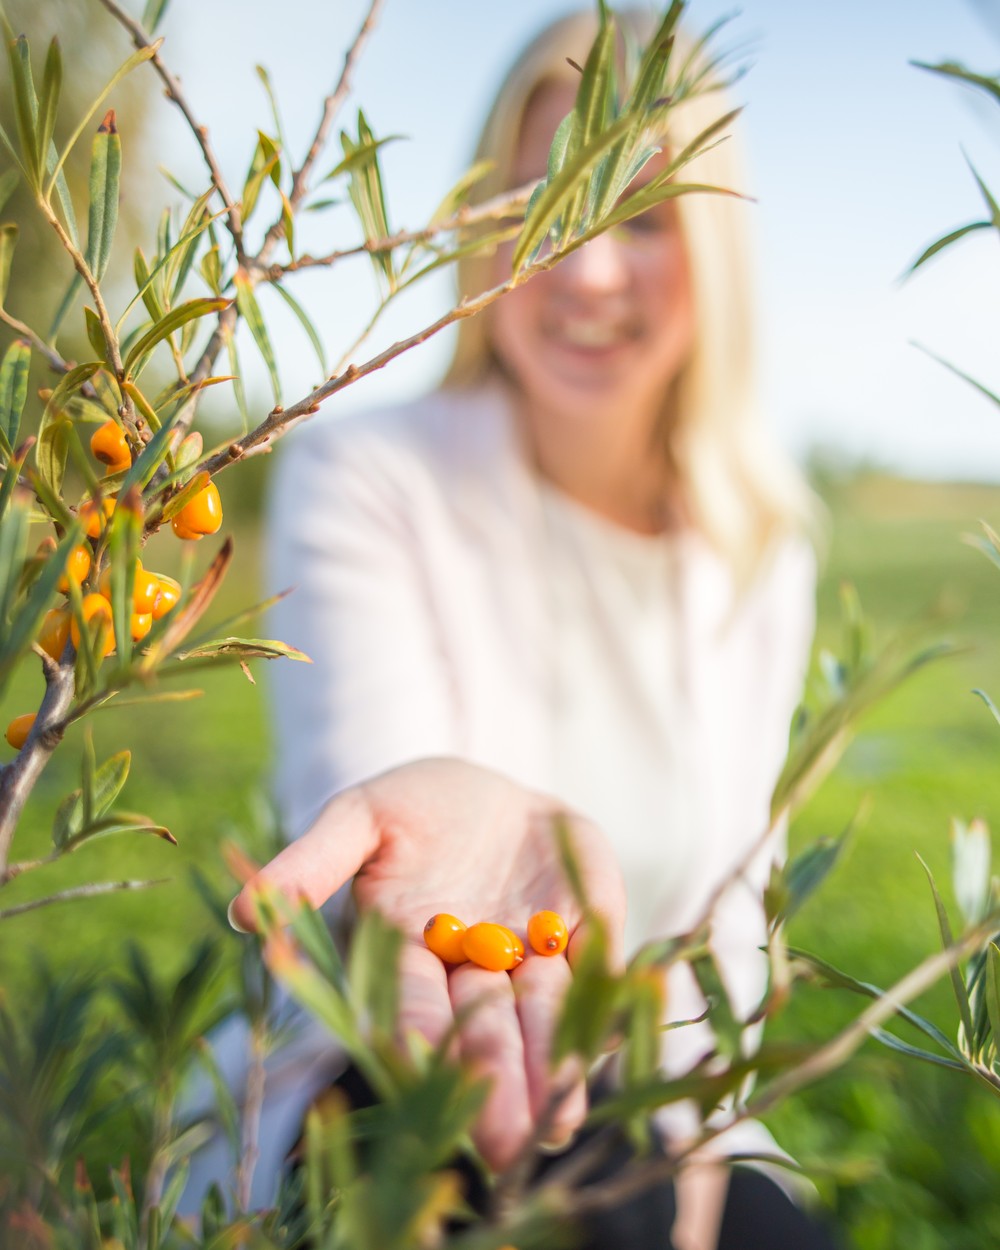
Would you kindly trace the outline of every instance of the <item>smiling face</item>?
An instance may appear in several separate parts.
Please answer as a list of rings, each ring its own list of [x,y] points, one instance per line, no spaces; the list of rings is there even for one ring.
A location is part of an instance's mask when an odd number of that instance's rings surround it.
[[[691,352],[694,339],[693,297],[686,253],[674,206],[668,201],[613,231],[595,238],[547,272],[538,275],[494,305],[488,331],[493,348],[520,393],[528,422],[569,423],[580,434],[583,424],[606,420],[642,428],[648,435],[661,410],[664,395]],[[537,91],[525,114],[512,185],[519,185],[544,174],[553,131],[573,105],[574,93],[568,85],[550,83]],[[668,159],[662,155],[652,158],[638,178],[642,183],[661,171]],[[509,275],[510,250],[498,256],[496,282]]]

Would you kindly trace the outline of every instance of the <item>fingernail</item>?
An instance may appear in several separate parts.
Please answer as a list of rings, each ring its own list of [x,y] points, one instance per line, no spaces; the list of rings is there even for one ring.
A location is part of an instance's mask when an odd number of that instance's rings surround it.
[[[548,1155],[558,1154],[564,1151],[569,1147],[573,1140],[575,1135],[574,1131],[572,1129],[557,1139],[554,1138],[540,1143],[538,1147],[540,1153]]]
[[[236,919],[234,911],[239,895],[233,898],[228,907],[227,912],[227,918],[230,925],[236,932],[243,934],[249,934],[251,931],[243,927]]]

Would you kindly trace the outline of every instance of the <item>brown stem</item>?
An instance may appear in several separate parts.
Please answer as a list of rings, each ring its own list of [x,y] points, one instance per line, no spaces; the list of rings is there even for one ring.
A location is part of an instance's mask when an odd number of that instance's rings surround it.
[[[210,142],[206,126],[198,123],[176,77],[170,72],[157,51],[151,58],[151,63],[164,84],[166,97],[177,105],[188,124],[200,148],[212,182],[224,204],[227,212],[227,227],[234,242],[239,263],[245,263],[243,236],[240,206],[230,193]],[[149,48],[154,42],[140,24],[121,9],[114,0],[101,0],[102,4],[129,33],[136,49]]]
[[[0,921],[44,907],[52,904],[97,896],[114,892],[134,890],[168,883],[168,878],[145,880],[128,880],[113,882],[99,882],[71,888],[57,893],[0,911]]]
[[[326,145],[334,121],[352,86],[353,72],[364,45],[378,20],[384,0],[371,0],[368,12],[352,43],[347,51],[339,80],[333,92],[325,99],[321,119],[308,152],[301,166],[295,171],[289,196],[289,203],[294,214],[308,190],[308,179],[316,160]],[[256,259],[260,263],[264,262],[284,233],[284,221],[279,217],[268,230]]]
[[[324,401],[361,378],[379,370],[399,356],[431,338],[452,324],[477,314],[510,291],[520,286],[536,274],[551,268],[584,242],[575,240],[564,248],[532,263],[503,283],[473,298],[464,299],[433,323],[408,338],[397,342],[359,366],[351,365],[290,407],[273,409],[259,426],[204,463],[201,467],[213,475],[241,459],[267,450],[295,424],[316,412]]]
[[[236,1180],[236,1188],[238,1209],[243,1212],[249,1211],[253,1177],[259,1155],[259,1135],[265,1085],[265,1061],[268,1044],[266,1022],[255,1021],[252,1027],[250,1046],[251,1054],[242,1115],[241,1151]]]
[[[105,305],[98,281],[83,255],[70,239],[58,217],[48,204],[42,202],[43,211],[58,235],[62,245],[72,260],[75,268],[85,283],[93,299],[104,337],[110,363],[119,382],[124,380],[124,371],[117,336]]]
[[[273,281],[278,280],[286,274],[306,268],[330,266],[343,259],[364,254],[392,250],[401,246],[427,242],[439,236],[486,222],[500,220],[506,217],[515,217],[526,204],[537,183],[535,180],[511,192],[498,195],[478,205],[464,205],[449,217],[436,224],[414,229],[403,229],[383,238],[369,240],[349,248],[333,251],[317,258],[305,253],[285,265],[274,265],[267,268],[262,276]]]
[[[15,830],[26,800],[62,737],[63,730],[60,724],[71,705],[75,690],[73,664],[51,665],[45,669],[46,690],[28,738],[14,760],[0,770],[0,874],[6,869]]]

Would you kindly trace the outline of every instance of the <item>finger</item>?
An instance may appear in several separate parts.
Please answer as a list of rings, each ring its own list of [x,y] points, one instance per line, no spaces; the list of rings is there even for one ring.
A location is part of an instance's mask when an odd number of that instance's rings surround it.
[[[374,815],[362,787],[354,787],[344,791],[329,802],[306,833],[290,844],[245,884],[230,906],[229,916],[241,929],[250,930],[256,927],[252,897],[255,890],[270,886],[293,900],[303,899],[317,909],[347,881],[352,878],[377,849],[379,834]]]
[[[563,1146],[581,1125],[586,1113],[587,1100],[581,1065],[574,1056],[564,1060],[556,1070],[552,1066],[552,1046],[556,1025],[572,976],[568,963],[561,957],[529,956],[512,974],[523,1044],[530,1110],[535,1123],[543,1122],[545,1145]]]
[[[531,1136],[533,1123],[530,1108],[520,1024],[518,1020],[513,988],[508,975],[467,964],[455,969],[450,975],[449,986],[453,1008],[459,1019],[459,1043],[462,1056],[470,1065],[474,1073],[490,1080],[490,1090],[473,1134],[476,1145],[489,1165],[498,1171],[508,1167]]]
[[[400,994],[398,1025],[401,1040],[414,1031],[435,1047],[444,1039],[454,1023],[454,1018],[445,966],[437,956],[427,949],[408,942],[404,945],[400,962]]]

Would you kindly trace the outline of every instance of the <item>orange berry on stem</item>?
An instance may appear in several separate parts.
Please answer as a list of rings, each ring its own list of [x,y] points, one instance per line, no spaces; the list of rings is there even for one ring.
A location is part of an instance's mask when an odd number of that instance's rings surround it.
[[[116,505],[116,499],[112,497],[103,497],[99,508],[96,501],[90,500],[81,503],[77,510],[78,517],[85,522],[85,531],[88,537],[95,539],[99,538],[105,526],[110,519]]]
[[[36,713],[28,713],[17,716],[9,723],[5,732],[5,737],[10,746],[19,751],[25,743],[36,718]]]
[[[467,959],[481,967],[496,971],[507,971],[515,967],[518,963],[514,935],[504,926],[495,923],[479,922],[469,927],[463,937],[463,950]]]
[[[137,561],[133,590],[133,604],[136,614],[151,614],[160,586],[158,575],[149,572]]]
[[[132,462],[130,450],[123,430],[114,420],[110,419],[99,426],[91,437],[90,444],[92,452],[96,459],[107,466],[109,474],[129,469]]]
[[[150,612],[145,613],[133,612],[130,617],[130,632],[133,641],[137,642],[144,638],[151,630],[153,618]]]
[[[37,639],[38,644],[52,659],[59,661],[70,635],[71,612],[67,607],[50,609],[44,617]]]
[[[67,558],[65,570],[57,584],[57,589],[64,594],[69,594],[69,585],[71,581],[78,586],[84,581],[90,570],[92,558],[89,546],[82,544],[71,550]]]
[[[569,936],[565,922],[559,914],[548,910],[543,910],[533,915],[528,922],[527,934],[530,945],[536,953],[546,956],[558,955],[566,949]]]
[[[159,620],[179,603],[181,595],[181,585],[175,579],[162,575],[157,575],[158,581],[158,590],[153,603],[152,614],[154,620]]]
[[[467,930],[466,925],[456,917],[447,913],[438,913],[431,917],[424,926],[424,942],[430,950],[445,962],[455,964],[466,962],[466,956],[463,949],[463,938]]]
[[[101,594],[94,593],[84,596],[82,603],[83,616],[92,635],[99,631],[102,640],[103,656],[111,654],[115,647],[113,627],[112,609],[107,599]],[[79,649],[81,641],[80,629],[75,615],[71,621],[70,630],[74,645]]]
[[[181,539],[192,540],[216,533],[221,526],[223,518],[221,500],[218,489],[214,482],[209,481],[207,485],[183,506],[173,518],[171,523],[175,534]]]

